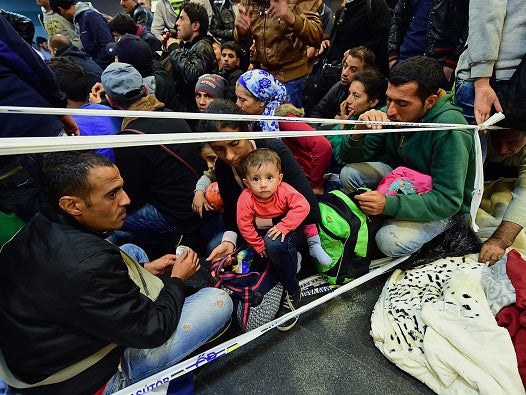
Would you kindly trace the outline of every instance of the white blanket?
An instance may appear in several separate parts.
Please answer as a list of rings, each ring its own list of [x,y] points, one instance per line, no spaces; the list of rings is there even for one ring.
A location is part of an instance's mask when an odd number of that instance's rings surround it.
[[[425,383],[434,391],[440,394],[521,394],[525,393],[517,368],[515,352],[507,330],[498,326],[490,309],[480,281],[482,264],[477,263],[477,254],[464,257],[443,259],[431,264],[405,271],[397,270],[388,280],[373,311],[371,319],[371,334],[378,349],[390,360],[403,370]]]

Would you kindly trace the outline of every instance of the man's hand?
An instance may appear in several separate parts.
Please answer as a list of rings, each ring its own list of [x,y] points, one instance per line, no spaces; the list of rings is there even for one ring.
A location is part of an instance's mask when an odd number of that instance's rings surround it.
[[[363,113],[359,116],[358,120],[363,121],[378,121],[385,122],[390,121],[386,113],[382,111],[372,109]],[[379,130],[383,128],[383,125],[376,125],[370,124],[364,125],[358,124],[353,128],[356,130],[366,130],[370,129],[375,130]],[[365,137],[365,134],[355,134],[351,136],[353,140],[359,140]]]
[[[482,247],[480,252],[478,261],[482,263],[489,262],[490,265],[492,265],[501,259],[505,253],[506,246],[504,241],[496,238],[491,237],[483,243]]]
[[[382,214],[385,207],[386,201],[386,197],[382,194],[377,191],[368,191],[361,194],[355,196],[355,198],[359,203],[360,208],[365,214],[370,215],[377,215]]]
[[[235,21],[235,27],[240,37],[241,36],[245,36],[250,32],[250,28],[253,11],[253,7],[251,6],[246,10],[244,6],[239,6],[239,13]]]
[[[70,115],[64,115],[59,117],[64,126],[64,129],[67,134],[71,136],[78,136],[80,135],[80,131],[78,127],[78,126]]]
[[[450,82],[454,72],[454,69],[452,68],[447,66],[443,66],[443,72],[445,77],[448,82]]]
[[[286,234],[282,233],[276,226],[273,226],[273,227],[269,229],[267,233],[269,237],[273,240],[276,240],[281,234],[281,241],[282,243],[285,239]]]
[[[199,258],[196,252],[194,252],[191,248],[187,247],[181,255],[180,257],[175,260],[171,273],[171,277],[176,277],[181,279],[181,280],[185,281],[191,277],[200,269]]]
[[[510,221],[502,221],[491,237],[487,241],[483,243],[478,261],[482,263],[487,261],[491,265],[501,259],[504,254],[506,249],[512,245],[518,235],[523,230],[522,226]]]
[[[330,41],[331,40],[327,39],[321,42],[319,50],[318,55],[321,55],[324,51],[330,47]]]
[[[228,241],[224,241],[216,247],[206,259],[206,261],[213,262],[214,262],[220,259],[233,252],[234,250],[234,245]],[[227,265],[230,264],[231,258],[230,260],[230,256],[227,260]]]
[[[490,116],[492,107],[494,107],[497,112],[503,112],[502,107],[495,92],[489,82],[489,78],[477,78],[474,83],[475,92],[474,107],[474,112],[476,123],[480,124],[486,121]]]
[[[275,19],[279,22],[282,21],[286,23],[290,28],[295,24],[296,17],[289,8],[286,0],[270,0],[270,6],[268,10],[268,17]]]
[[[390,61],[388,65],[389,69],[390,71],[395,64],[396,64],[397,60],[393,60],[391,61]]]
[[[144,264],[144,268],[154,275],[159,276],[171,271],[174,264],[176,260],[176,255],[172,254],[167,254],[160,258],[150,262]]]
[[[97,81],[93,86],[89,95],[89,102],[92,103],[97,104],[101,103],[102,99],[102,93],[105,93],[104,89],[101,83]]]

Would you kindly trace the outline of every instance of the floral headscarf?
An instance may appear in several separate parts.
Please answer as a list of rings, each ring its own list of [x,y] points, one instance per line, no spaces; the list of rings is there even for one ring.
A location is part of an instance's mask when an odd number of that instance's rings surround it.
[[[265,108],[262,115],[269,116],[274,115],[276,108],[284,102],[286,98],[286,88],[272,75],[264,70],[258,69],[254,69],[244,73],[239,77],[238,82],[259,100],[265,103]],[[279,124],[275,121],[261,121],[260,125],[263,131],[279,131]]]

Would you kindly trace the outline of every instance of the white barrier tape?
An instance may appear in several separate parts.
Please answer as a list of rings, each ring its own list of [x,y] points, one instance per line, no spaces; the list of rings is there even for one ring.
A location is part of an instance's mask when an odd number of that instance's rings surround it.
[[[371,130],[330,130],[321,132],[316,130],[300,131],[252,132],[239,132],[231,133],[221,132],[148,134],[89,136],[36,137],[16,137],[0,138],[0,155],[9,155],[61,151],[93,149],[111,147],[123,147],[143,145],[151,145],[185,143],[192,143],[209,141],[255,139],[292,137],[315,136],[369,134],[399,133],[401,129],[381,129]],[[403,128],[404,133],[433,131],[431,128]],[[439,128],[440,130],[451,129],[458,129],[454,124]]]
[[[257,122],[267,120],[285,122],[321,123],[330,124],[347,124],[351,125],[362,124],[384,125],[395,127],[410,127],[440,129],[446,128],[451,129],[478,129],[479,126],[458,124],[424,123],[408,122],[392,122],[345,120],[318,118],[265,116],[259,115],[221,114],[161,111],[145,111],[111,110],[75,109],[65,108],[28,107],[0,106],[0,113],[11,114],[64,115],[104,116],[117,117],[149,118],[166,119],[224,120],[245,121]]]
[[[378,268],[359,278],[354,280],[300,308],[259,327],[251,331],[238,336],[206,351],[196,356],[190,358],[121,390],[115,393],[117,395],[134,395],[145,394],[159,386],[164,384],[193,370],[229,353],[254,340],[270,330],[276,327],[281,323],[308,311],[354,288],[391,270],[400,263],[406,260],[410,256],[406,256],[394,260],[384,266]]]

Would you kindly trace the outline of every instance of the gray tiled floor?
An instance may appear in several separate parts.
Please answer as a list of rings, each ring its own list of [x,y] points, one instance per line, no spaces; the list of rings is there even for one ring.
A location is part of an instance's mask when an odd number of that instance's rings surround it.
[[[427,387],[392,364],[376,349],[369,334],[371,312],[387,276],[384,275],[360,287],[330,301],[302,315],[298,323],[291,331],[284,333],[273,330],[241,348],[199,369],[195,375],[196,394],[242,394],[246,395],[267,394],[433,394]]]

